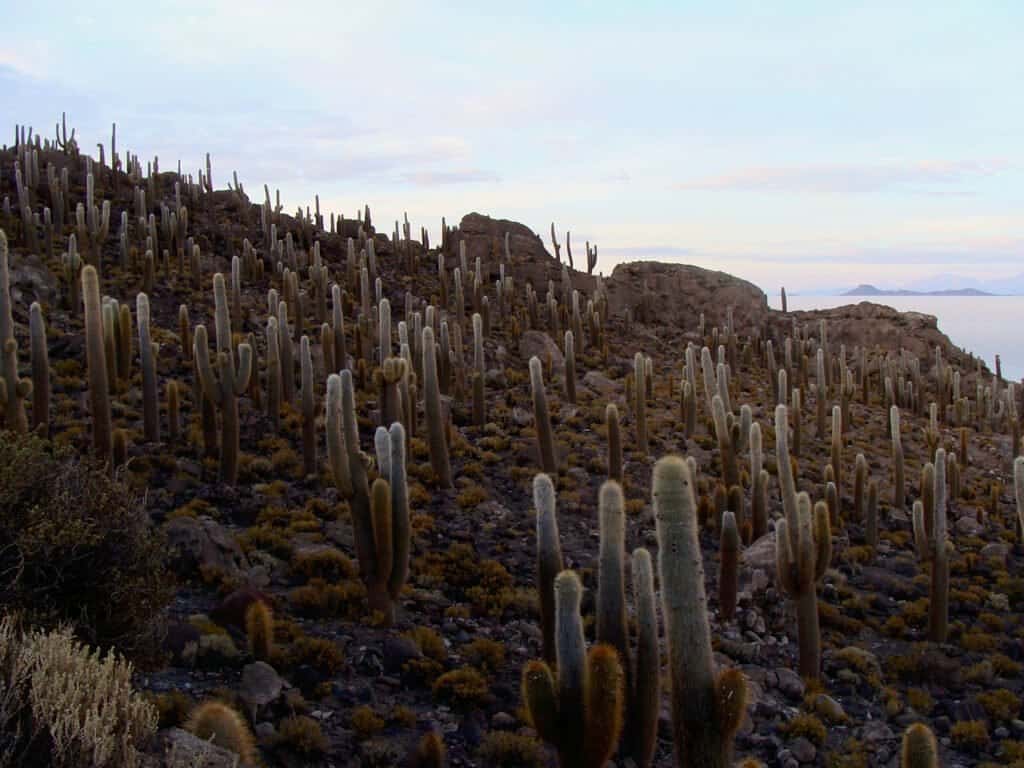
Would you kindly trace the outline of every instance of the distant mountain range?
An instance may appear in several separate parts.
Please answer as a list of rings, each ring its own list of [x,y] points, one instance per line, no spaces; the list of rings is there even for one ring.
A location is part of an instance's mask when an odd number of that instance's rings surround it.
[[[846,296],[966,296],[992,296],[996,294],[974,288],[947,289],[923,291],[905,289],[885,290],[869,284],[862,284],[839,295]]]

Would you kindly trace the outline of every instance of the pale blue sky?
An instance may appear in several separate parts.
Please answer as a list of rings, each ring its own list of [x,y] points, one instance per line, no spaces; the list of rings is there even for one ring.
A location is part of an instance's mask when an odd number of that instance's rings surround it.
[[[351,213],[366,202],[385,231],[406,211],[436,237],[441,215],[454,222],[470,209],[522,221],[539,231],[572,229],[581,257],[585,238],[599,243],[602,270],[635,257],[680,260],[735,272],[769,290],[875,282],[892,287],[940,272],[994,278],[1024,272],[1024,6],[1019,2],[823,3],[818,2],[614,3],[516,3],[492,12],[485,3],[324,3],[202,2],[115,3],[9,4],[0,56],[0,130],[23,121],[47,132],[65,109],[87,148],[109,140],[110,122],[117,120],[120,146],[194,171],[210,150],[218,187],[236,170],[253,198],[261,199],[263,182],[279,188],[289,211],[320,193],[323,208]]]

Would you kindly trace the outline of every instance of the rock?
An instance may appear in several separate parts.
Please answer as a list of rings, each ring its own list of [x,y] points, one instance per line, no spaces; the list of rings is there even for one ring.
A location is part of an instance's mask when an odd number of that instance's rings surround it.
[[[524,361],[528,361],[530,357],[537,356],[542,362],[545,375],[547,375],[547,362],[549,355],[552,362],[552,368],[555,374],[560,376],[564,371],[564,357],[559,347],[551,337],[545,332],[530,329],[522,334],[519,341],[519,351]]]
[[[241,630],[245,629],[245,616],[249,607],[253,602],[260,601],[271,607],[270,597],[256,589],[246,586],[231,593],[217,606],[210,613],[210,618],[222,626],[228,627],[232,626]]]
[[[891,740],[895,738],[893,731],[886,723],[880,720],[870,720],[865,723],[861,729],[861,738],[866,744],[877,745],[878,743]]]
[[[761,326],[768,315],[768,307],[766,295],[753,284],[725,273],[684,264],[671,264],[652,261],[641,261],[617,265],[604,284],[609,297],[609,309],[611,315],[624,315],[628,308],[639,322],[659,323],[688,328],[696,327],[700,314],[704,313],[707,328],[725,325],[727,307],[732,306],[736,323],[742,327]],[[646,282],[651,316],[644,317],[644,286]]]
[[[497,712],[491,719],[491,726],[498,730],[514,730],[517,722],[515,718],[506,712]]]
[[[582,381],[584,385],[606,400],[611,399],[617,396],[619,392],[619,387],[616,383],[600,372],[595,370],[589,370],[584,376]]]
[[[193,768],[230,768],[248,765],[238,762],[238,755],[234,752],[207,742],[182,729],[172,728],[158,733],[158,749],[161,754],[166,755],[174,754],[176,758],[175,765],[191,766]]]
[[[742,553],[741,558],[744,565],[748,568],[762,571],[772,576],[775,572],[775,532],[771,531],[753,542]]]
[[[1010,549],[1009,545],[1001,542],[995,542],[985,545],[980,551],[980,556],[984,558],[993,558],[1005,561],[1009,555]]]
[[[978,522],[976,518],[970,515],[966,515],[957,519],[955,525],[955,529],[958,534],[968,536],[977,536],[982,532],[983,526]]]
[[[868,590],[879,594],[898,599],[910,599],[917,596],[915,587],[911,579],[899,576],[883,568],[872,566],[866,566],[862,569],[861,576],[865,586]]]
[[[422,658],[422,653],[416,643],[404,636],[396,636],[386,638],[383,648],[383,665],[386,672],[393,674],[401,673],[405,664],[414,659]]]
[[[229,577],[236,577],[251,566],[249,561],[229,531],[208,516],[193,517],[178,517],[168,522],[164,528],[171,554],[171,566],[178,575],[187,578],[194,576],[202,569],[218,571]]]
[[[793,700],[801,700],[805,691],[805,684],[801,677],[794,670],[784,667],[780,667],[775,670],[778,680],[778,689],[789,698]]]
[[[813,700],[813,707],[815,711],[832,723],[838,723],[843,722],[848,718],[841,704],[831,697],[825,694],[817,694]]]
[[[280,696],[284,683],[273,667],[263,661],[258,661],[243,667],[239,691],[239,695],[243,702],[250,708],[254,715],[262,708],[274,701]]]
[[[791,754],[800,764],[813,763],[816,756],[816,748],[809,740],[803,737],[799,737],[789,744],[789,749]]]
[[[517,426],[524,427],[533,423],[533,416],[532,412],[517,406],[512,409],[512,417],[513,421]]]

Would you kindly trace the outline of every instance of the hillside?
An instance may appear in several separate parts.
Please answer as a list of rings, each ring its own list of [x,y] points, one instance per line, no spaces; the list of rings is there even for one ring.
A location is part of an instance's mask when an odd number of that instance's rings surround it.
[[[861,284],[843,293],[844,296],[987,296],[994,295],[982,290],[971,288],[947,289],[928,291],[917,291],[905,289],[896,289],[892,290],[880,289],[873,285]]]
[[[0,225],[9,247],[9,294],[0,281],[0,321],[10,311],[14,341],[3,339],[4,469],[0,476],[0,533],[20,543],[0,556],[0,607],[44,628],[69,622],[80,640],[126,654],[137,663],[131,682],[159,712],[159,722],[137,728],[141,764],[178,766],[202,748],[194,706],[211,698],[233,706],[256,746],[217,737],[202,765],[232,765],[233,750],[266,766],[439,764],[429,733],[441,737],[451,765],[530,766],[552,765],[557,752],[539,736],[562,742],[562,765],[584,765],[580,723],[535,695],[532,726],[520,690],[544,687],[538,668],[558,600],[562,667],[572,670],[579,636],[633,646],[624,678],[653,696],[590,684],[587,710],[624,710],[627,738],[615,761],[673,765],[673,751],[724,731],[711,749],[724,766],[749,757],[769,766],[897,766],[907,726],[925,722],[937,735],[942,766],[1019,765],[1024,759],[1024,721],[1019,720],[1024,656],[1024,563],[1011,468],[1020,445],[1021,395],[953,345],[930,317],[866,303],[820,312],[777,313],[752,283],[685,264],[623,263],[605,278],[570,269],[525,226],[472,212],[432,244],[407,224],[378,222],[368,206],[353,219],[304,210],[293,216],[237,187],[215,189],[221,173],[208,165],[198,178],[146,171],[147,161],[109,151],[119,170],[38,138],[0,152]],[[616,655],[593,654],[593,681],[615,680]],[[617,729],[614,716],[602,728],[588,721],[587,751]],[[705,706],[702,717],[672,718],[672,695],[678,707]],[[575,571],[584,588],[578,613],[573,577],[550,578],[563,567]],[[920,501],[920,552],[911,520]],[[555,512],[539,472],[553,480]],[[948,519],[949,545],[934,541]],[[125,516],[102,528],[112,508]],[[657,461],[673,453],[690,465]]]

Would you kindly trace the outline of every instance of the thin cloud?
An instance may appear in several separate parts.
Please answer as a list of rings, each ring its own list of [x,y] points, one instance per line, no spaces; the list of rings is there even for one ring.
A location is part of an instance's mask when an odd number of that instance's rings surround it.
[[[436,170],[427,170],[405,174],[401,177],[404,181],[421,186],[437,186],[500,181],[498,174],[492,171],[476,169],[446,171]]]
[[[935,192],[946,192],[954,190],[968,182],[997,175],[1011,166],[1004,160],[939,160],[935,161],[901,161],[872,164],[827,164],[796,166],[762,166],[742,168],[735,171],[692,179],[675,185],[675,189],[708,191],[721,190],[798,192],[802,193],[859,194],[898,189]]]

